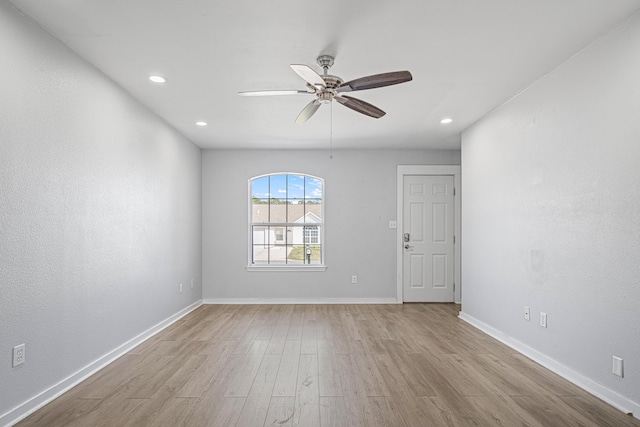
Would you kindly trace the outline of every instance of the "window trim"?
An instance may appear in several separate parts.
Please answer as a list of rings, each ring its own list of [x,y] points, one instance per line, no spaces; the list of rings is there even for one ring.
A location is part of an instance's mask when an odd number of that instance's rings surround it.
[[[325,236],[325,205],[326,183],[324,179],[320,177],[305,173],[295,172],[275,172],[254,176],[247,180],[248,195],[247,236],[247,263],[246,270],[253,272],[268,272],[294,271],[319,272],[326,271],[327,267],[326,263]],[[321,243],[321,256],[322,264],[251,264],[253,247],[252,224],[253,207],[252,198],[252,182],[257,179],[278,175],[291,175],[307,177],[321,181],[322,185],[322,222],[315,227],[320,226],[318,232],[318,238]],[[265,227],[271,226],[286,225],[278,223],[264,223]],[[294,224],[300,226],[304,224]],[[285,223],[292,225],[294,223]]]

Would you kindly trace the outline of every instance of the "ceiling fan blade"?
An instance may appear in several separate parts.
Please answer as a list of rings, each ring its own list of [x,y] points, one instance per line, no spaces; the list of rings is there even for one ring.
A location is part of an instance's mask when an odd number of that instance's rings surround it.
[[[323,78],[316,72],[308,66],[303,64],[290,64],[291,68],[302,78],[310,84],[315,87],[319,87],[324,88],[326,84]]]
[[[238,92],[238,95],[243,96],[270,96],[287,95],[308,94],[312,94],[316,93],[311,91],[295,90],[265,90],[261,91],[246,91]]]
[[[297,117],[295,122],[299,124],[306,122],[317,110],[321,104],[319,100],[315,99],[305,106],[302,110]]]
[[[412,74],[408,71],[398,71],[396,72],[391,72],[368,76],[352,80],[341,84],[336,90],[337,93],[370,89],[393,85],[410,81],[412,80]]]
[[[382,110],[368,103],[358,99],[352,97],[344,96],[335,96],[335,100],[341,104],[353,110],[358,112],[369,116],[375,118],[379,118],[387,114]]]

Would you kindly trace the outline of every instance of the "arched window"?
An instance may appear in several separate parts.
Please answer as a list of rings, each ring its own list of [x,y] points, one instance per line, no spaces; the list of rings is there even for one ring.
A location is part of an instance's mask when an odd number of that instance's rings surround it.
[[[324,219],[324,179],[298,173],[278,173],[255,177],[249,180],[250,206],[250,231],[249,266],[303,267],[324,265],[324,235],[323,231]]]

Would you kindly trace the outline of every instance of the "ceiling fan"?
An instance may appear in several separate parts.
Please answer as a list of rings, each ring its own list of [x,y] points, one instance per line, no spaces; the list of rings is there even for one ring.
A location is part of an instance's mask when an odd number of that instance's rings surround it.
[[[307,90],[278,90],[250,91],[238,92],[242,96],[263,96],[308,94],[313,95],[317,97],[306,105],[296,118],[296,123],[305,123],[317,110],[321,104],[328,104],[333,100],[353,110],[374,118],[379,118],[385,115],[384,111],[367,102],[342,94],[345,93],[393,85],[413,80],[410,71],[400,71],[378,74],[359,78],[346,82],[339,77],[328,74],[328,70],[334,63],[334,57],[327,55],[322,55],[317,58],[317,62],[323,70],[322,76],[306,65],[298,64],[290,64],[291,68],[303,79],[307,82]]]

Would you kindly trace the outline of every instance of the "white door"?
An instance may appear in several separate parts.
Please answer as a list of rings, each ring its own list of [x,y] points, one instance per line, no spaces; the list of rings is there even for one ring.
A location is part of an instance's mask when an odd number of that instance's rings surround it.
[[[403,298],[404,302],[454,302],[454,176],[418,175],[405,175],[403,186]]]

